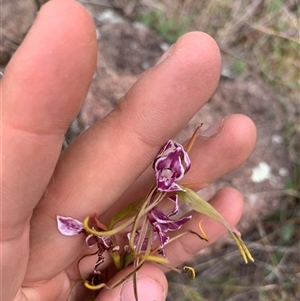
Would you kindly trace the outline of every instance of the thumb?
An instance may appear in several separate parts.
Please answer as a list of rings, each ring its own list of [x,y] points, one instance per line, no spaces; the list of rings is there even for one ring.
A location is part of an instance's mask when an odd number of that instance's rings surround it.
[[[151,264],[145,264],[142,268],[138,270],[137,275],[137,283],[138,301],[162,301],[166,300],[168,285],[166,278],[163,272],[157,267]],[[96,301],[110,300],[111,301],[136,301],[134,293],[133,278],[132,276],[116,287],[112,289],[103,289],[100,293],[95,300]],[[117,274],[109,283],[111,285],[120,279],[124,278],[131,271],[132,267],[128,267]]]

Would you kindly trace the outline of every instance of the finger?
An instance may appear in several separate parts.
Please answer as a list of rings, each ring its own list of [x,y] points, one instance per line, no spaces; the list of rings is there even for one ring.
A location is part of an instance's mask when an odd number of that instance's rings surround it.
[[[77,2],[66,0],[54,0],[43,6],[34,25],[8,66],[2,83],[3,109],[3,162],[4,186],[3,197],[9,201],[4,202],[3,227],[11,228],[9,235],[13,235],[16,230],[16,224],[23,228],[23,221],[29,217],[33,208],[42,195],[52,173],[61,150],[62,139],[67,128],[78,112],[84,99],[95,67],[96,51],[95,34],[93,25],[89,16]]]
[[[168,284],[165,276],[163,272],[157,267],[153,265],[149,264],[145,264],[137,273],[137,284],[138,300],[149,301],[162,301],[166,299]],[[95,301],[111,300],[112,301],[135,301],[133,281],[132,276],[124,282],[113,289],[104,289],[98,296]],[[119,280],[124,278],[132,269],[132,267],[129,267],[119,272],[107,285],[111,286]]]
[[[252,151],[256,140],[256,130],[253,121],[246,116],[237,114],[226,117],[222,122],[218,122],[213,126],[215,131],[211,132],[212,128],[208,129],[198,136],[189,154],[191,161],[191,168],[182,180],[182,184],[191,185],[194,190],[202,188],[201,185],[212,183],[219,178],[240,166],[248,157]],[[152,165],[143,174],[125,193],[118,202],[112,205],[110,209],[101,216],[101,221],[106,223],[119,211],[134,200],[143,198],[147,193],[153,184],[155,177]],[[213,134],[211,137],[207,137],[208,133]],[[172,205],[169,202],[165,205]]]
[[[43,193],[49,181],[61,150],[63,136],[68,126],[76,115],[85,97],[94,70],[96,59],[96,46],[95,31],[90,17],[78,3],[67,0],[53,0],[43,6],[35,22],[24,41],[7,66],[5,74],[1,83],[1,95],[3,100],[2,129],[2,172],[3,176],[2,185],[2,211],[1,220],[2,240],[8,242],[3,245],[3,252],[6,290],[8,294],[15,292],[24,274],[24,269],[27,263],[28,249],[28,225],[33,209]],[[11,300],[5,294],[4,300]],[[12,290],[8,291],[9,286]]]
[[[202,249],[211,245],[227,232],[227,230],[224,226],[213,220],[197,212],[192,212],[192,219],[187,223],[177,232],[171,233],[172,236],[191,230],[201,235],[199,228],[199,222],[202,221],[201,224],[205,232],[209,238],[209,242],[200,239],[191,233],[186,233],[181,237],[166,245],[164,249],[172,266],[177,266],[191,258],[191,257]],[[212,206],[216,209],[233,225],[237,224],[243,212],[243,199],[241,195],[236,189],[226,187],[222,189],[214,196],[210,202]]]
[[[256,139],[256,129],[252,120],[244,115],[236,114],[226,117],[219,125],[218,132],[211,137],[210,138],[204,133],[198,137],[190,153],[190,157],[192,164],[191,170],[186,174],[183,180],[183,184],[204,183],[208,184],[211,183],[220,177],[238,168],[250,155],[254,147]]]
[[[56,215],[71,216],[80,220],[95,211],[102,213],[123,194],[126,189],[134,182],[151,162],[163,143],[178,132],[209,98],[216,87],[219,78],[220,62],[219,51],[214,41],[208,36],[202,33],[191,33],[182,37],[173,47],[172,53],[162,62],[145,73],[125,96],[116,110],[100,122],[81,135],[62,155],[54,175],[54,180],[51,184],[43,201],[40,205],[33,221],[38,225],[42,222],[45,226],[43,230],[39,227],[35,228],[32,236],[33,250],[31,265],[29,267],[33,279],[37,276],[42,267],[36,258],[47,257],[55,258],[55,264],[48,267],[48,271],[43,272],[44,277],[52,276],[57,270],[67,266],[74,260],[80,250],[81,239],[74,237],[70,238],[60,235],[56,228]],[[47,241],[53,241],[50,247]]]

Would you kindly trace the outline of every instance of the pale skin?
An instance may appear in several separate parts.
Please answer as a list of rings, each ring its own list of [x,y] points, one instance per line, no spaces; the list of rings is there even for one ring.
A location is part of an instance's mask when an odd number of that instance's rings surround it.
[[[2,271],[1,286],[2,300],[15,301],[66,300],[74,283],[78,278],[76,262],[87,250],[81,237],[67,237],[60,234],[56,226],[56,215],[70,216],[80,220],[94,212],[105,219],[134,199],[129,197],[145,194],[152,183],[151,172],[144,172],[165,142],[176,135],[208,100],[217,86],[220,72],[220,55],[216,43],[208,35],[198,32],[189,33],[180,38],[164,60],[146,72],[122,99],[116,110],[83,134],[61,154],[61,147],[66,130],[79,111],[84,100],[96,66],[97,44],[94,26],[88,13],[77,3],[70,0],[52,0],[44,6],[26,38],[8,65],[1,83],[2,111],[2,127],[1,248]],[[210,183],[241,165],[251,153],[256,135],[254,123],[244,115],[231,115],[224,120],[218,134],[208,139],[198,138],[190,153],[192,168],[184,179],[184,183]],[[197,230],[200,219],[210,239],[209,243],[195,239],[190,232],[165,247],[171,265],[176,266],[221,237],[227,231],[222,226],[197,213],[193,213],[193,219],[180,230]],[[233,224],[237,224],[243,209],[242,195],[232,188],[223,188],[209,202]],[[86,291],[77,285],[70,296],[70,300],[120,300],[122,286],[103,291],[96,297],[84,297]],[[146,276],[158,281],[163,287],[161,301],[165,298],[167,287],[166,277],[159,267],[147,264],[139,272],[139,277]],[[83,273],[88,273],[93,265],[93,261],[83,264]],[[115,273],[114,279],[121,279],[126,272]]]

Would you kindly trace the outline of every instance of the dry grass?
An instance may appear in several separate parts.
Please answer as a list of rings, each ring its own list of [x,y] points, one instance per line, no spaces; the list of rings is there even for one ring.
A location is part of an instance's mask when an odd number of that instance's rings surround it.
[[[183,276],[169,275],[170,285],[169,301],[180,300],[211,300],[266,301],[279,301],[283,300],[290,301],[295,301],[300,299],[299,288],[299,234],[295,229],[300,226],[300,220],[298,215],[290,208],[285,208],[287,211],[279,211],[268,219],[264,221],[257,221],[255,231],[248,235],[244,236],[248,241],[246,242],[255,258],[255,263],[245,266],[231,240],[226,238],[214,247],[215,252],[208,254],[204,251],[191,263],[196,269],[197,277],[195,281],[191,282],[183,278]],[[199,297],[195,297],[194,291],[198,291]],[[187,290],[190,286],[191,290]]]

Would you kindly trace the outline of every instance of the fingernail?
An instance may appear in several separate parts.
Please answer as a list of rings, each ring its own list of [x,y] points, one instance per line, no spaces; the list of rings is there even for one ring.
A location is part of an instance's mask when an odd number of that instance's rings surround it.
[[[162,62],[173,53],[174,48],[174,44],[172,44],[168,49],[161,57],[157,62],[155,65],[157,65],[161,63]]]
[[[138,300],[145,301],[163,301],[165,300],[163,287],[155,280],[151,278],[145,277],[138,277],[137,282]],[[134,294],[133,280],[131,280],[123,284],[123,286],[121,292],[121,301],[136,301]]]
[[[222,121],[216,123],[209,127],[201,133],[199,135],[204,138],[208,138],[207,139],[217,135],[220,131],[222,128],[224,122],[224,118]]]

